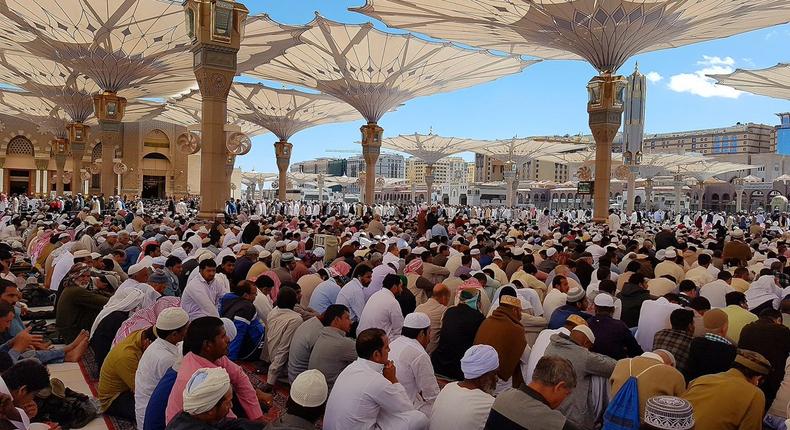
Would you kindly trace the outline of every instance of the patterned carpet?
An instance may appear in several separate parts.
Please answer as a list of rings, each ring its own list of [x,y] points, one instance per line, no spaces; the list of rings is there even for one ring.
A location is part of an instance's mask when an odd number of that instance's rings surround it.
[[[274,386],[274,393],[273,404],[270,408],[264,415],[264,421],[268,423],[275,421],[284,413],[286,404],[289,397],[289,386],[284,384],[279,383]],[[95,360],[92,350],[88,348],[80,364],[84,376],[94,396],[97,396],[98,380],[100,369]],[[239,363],[244,371],[248,376],[254,388],[260,389],[266,384],[267,376],[262,362],[243,362]],[[107,416],[103,416],[108,426],[111,430],[136,430],[135,423]],[[444,387],[450,380],[440,377],[436,377],[440,388]],[[316,429],[322,429],[322,423],[319,421],[316,425]]]

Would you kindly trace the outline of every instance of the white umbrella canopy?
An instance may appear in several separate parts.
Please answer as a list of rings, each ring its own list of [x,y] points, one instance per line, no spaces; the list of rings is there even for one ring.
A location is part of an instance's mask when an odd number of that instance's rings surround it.
[[[790,63],[781,63],[769,68],[757,70],[750,70],[738,69],[734,72],[729,74],[707,75],[717,80],[719,85],[725,85],[736,89],[737,90],[780,99],[790,100]]]
[[[698,42],[722,38],[752,30],[787,23],[790,12],[790,3],[786,0],[515,0],[504,1],[484,0],[367,0],[365,5],[353,10],[378,19],[392,27],[423,33],[435,38],[453,41],[476,47],[549,59],[585,59],[600,72],[614,73],[628,58],[640,53],[676,47]]]
[[[742,178],[743,182],[752,183],[758,182],[762,182],[762,179],[751,174],[747,176]]]
[[[786,174],[784,174],[774,179],[774,182],[790,182],[790,175]]]

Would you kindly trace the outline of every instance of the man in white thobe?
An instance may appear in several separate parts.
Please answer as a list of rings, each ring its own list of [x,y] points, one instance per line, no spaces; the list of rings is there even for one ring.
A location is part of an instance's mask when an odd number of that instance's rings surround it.
[[[671,328],[669,317],[674,310],[682,308],[680,305],[671,303],[664,296],[656,300],[647,300],[642,303],[638,323],[638,330],[635,337],[643,350],[647,352],[652,351],[655,334],[662,329]]]
[[[387,334],[388,339],[394,339],[400,335],[404,320],[400,306],[395,296],[401,293],[402,286],[399,276],[392,274],[387,274],[383,281],[383,288],[371,296],[366,305],[362,313],[358,327],[357,333],[369,328],[379,328],[384,330]]]
[[[405,391],[417,410],[430,417],[434,401],[440,392],[430,357],[425,349],[430,340],[430,318],[424,313],[416,312],[408,315],[404,318],[403,334],[391,342],[389,355],[396,367],[398,380],[404,387]]]
[[[360,332],[356,340],[356,349],[360,353],[360,357],[344,369],[337,378],[327,402],[323,425],[325,430],[345,430],[349,429],[362,430],[384,429],[391,430],[423,430],[428,428],[428,419],[422,412],[416,411],[403,386],[398,381],[396,368],[389,359],[389,341],[383,331],[378,328]]]
[[[220,300],[227,292],[223,288],[221,283],[216,278],[216,264],[211,257],[200,262],[198,269],[200,274],[188,282],[182,295],[181,306],[189,315],[191,320],[205,316],[210,316],[219,317],[218,307]]]
[[[119,285],[117,291],[120,291],[127,288],[133,288],[142,292],[144,296],[143,302],[141,304],[141,308],[147,307],[153,304],[161,297],[160,293],[147,283],[151,272],[151,268],[149,260],[145,260],[131,266],[128,270],[129,277]]]
[[[157,338],[144,352],[139,362],[135,377],[135,414],[138,429],[143,429],[145,414],[150,398],[154,390],[167,370],[174,365],[181,355],[177,344],[183,340],[189,321],[189,316],[183,309],[175,307],[166,309],[158,315],[155,326]]]

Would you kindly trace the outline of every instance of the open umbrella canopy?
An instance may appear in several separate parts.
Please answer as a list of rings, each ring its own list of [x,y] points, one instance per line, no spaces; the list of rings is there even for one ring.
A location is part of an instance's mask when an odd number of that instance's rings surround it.
[[[448,156],[463,152],[479,150],[493,143],[488,141],[454,137],[447,137],[430,134],[424,135],[416,133],[414,134],[397,136],[383,139],[382,143],[382,147],[410,154],[418,158],[429,165],[433,165],[441,159]]]
[[[264,79],[275,80],[318,90],[344,101],[355,108],[370,122],[375,123],[386,113],[412,98],[455,90],[491,81],[523,70],[536,61],[525,61],[515,56],[497,56],[484,51],[466,49],[446,43],[429,42],[411,35],[385,33],[374,28],[372,24],[348,25],[334,22],[317,15],[299,39],[302,43],[286,50],[284,54],[267,63],[246,72],[250,76]]]
[[[391,27],[423,33],[435,38],[444,39],[482,48],[549,59],[584,59],[601,72],[614,72],[630,57],[639,53],[676,47],[698,42],[726,37],[752,30],[785,23],[790,12],[790,3],[785,0],[517,0],[502,1],[482,0],[368,0],[363,7],[351,9],[383,21]]]
[[[758,70],[750,70],[738,69],[734,72],[730,74],[708,75],[717,80],[719,85],[725,85],[736,89],[754,94],[777,98],[790,100],[790,63],[781,63],[769,68]]]

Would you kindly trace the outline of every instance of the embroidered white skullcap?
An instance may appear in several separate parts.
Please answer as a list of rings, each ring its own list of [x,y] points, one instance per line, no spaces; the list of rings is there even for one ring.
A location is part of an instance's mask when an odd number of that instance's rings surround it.
[[[299,405],[308,408],[312,408],[320,406],[325,402],[328,396],[328,387],[324,376],[318,369],[313,369],[302,372],[296,377],[291,385],[290,394],[290,398]]]
[[[644,422],[654,428],[662,430],[688,430],[694,428],[695,423],[693,415],[693,408],[690,402],[682,398],[671,396],[655,396],[648,399],[645,406]]]
[[[429,317],[425,313],[417,312],[407,314],[404,320],[403,327],[417,329],[422,329],[430,327],[431,322]]]
[[[175,330],[184,327],[189,321],[189,316],[181,307],[171,307],[164,310],[157,316],[156,327],[159,330]]]
[[[595,341],[595,336],[592,331],[588,326],[584,325],[579,325],[575,327],[574,326],[573,331],[581,332],[582,333],[587,337],[590,342],[594,343]]]

